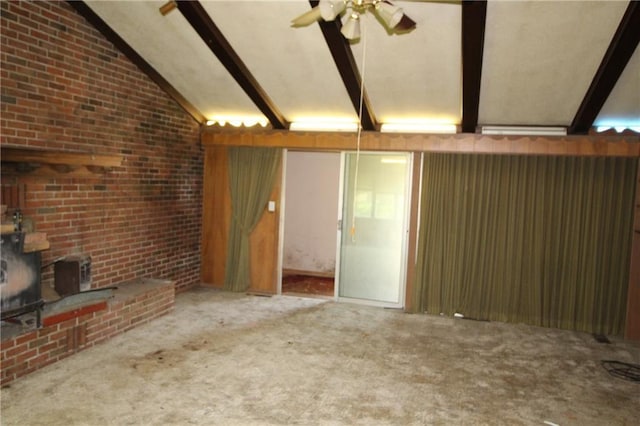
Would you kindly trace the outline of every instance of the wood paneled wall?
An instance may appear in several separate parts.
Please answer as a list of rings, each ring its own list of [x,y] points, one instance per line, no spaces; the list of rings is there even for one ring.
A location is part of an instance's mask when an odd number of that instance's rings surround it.
[[[231,210],[231,203],[229,189],[227,148],[223,146],[210,146],[205,149],[203,187],[203,207],[201,273],[202,283],[217,287],[222,287],[224,282],[225,267]]]
[[[204,130],[201,140],[205,150],[204,193],[202,255],[202,283],[218,287],[223,285],[230,211],[227,170],[227,146],[263,146],[315,150],[355,150],[355,135],[340,133],[300,133],[268,130],[252,131],[241,131],[216,128]],[[362,134],[361,150],[384,151],[442,152],[544,155],[601,156],[640,157],[640,139],[637,135],[597,136],[592,135],[555,137],[521,136],[488,136],[473,134],[439,135],[403,135],[372,133]],[[265,214],[251,238],[252,291],[263,293],[275,293],[277,289],[277,268],[281,171],[271,197],[276,203],[276,212]],[[629,287],[625,338],[640,340],[640,174],[639,170]],[[419,162],[415,162],[414,199],[412,204],[411,233],[412,239],[409,245],[408,259],[415,259],[418,195]],[[410,307],[413,282],[413,265],[410,261],[407,272],[406,307]]]
[[[224,286],[225,269],[228,239],[231,217],[231,201],[229,189],[228,166],[228,151],[226,146],[208,146],[205,150],[203,208],[201,278],[203,284],[220,288]],[[251,285],[249,292],[275,294],[277,290],[277,281],[279,218],[282,168],[280,167],[269,199],[276,202],[276,212],[268,212],[265,207],[265,212],[250,237],[251,275]]]
[[[260,221],[254,230],[250,237],[251,249],[251,283],[250,292],[274,294],[277,293],[279,234],[279,224],[282,172],[282,161],[280,167],[274,179],[274,186],[270,198],[271,201],[275,201],[276,208],[275,212],[269,212],[266,208]]]
[[[363,132],[360,144],[361,150],[380,151],[443,152],[538,155],[605,156],[634,157],[640,156],[640,137],[633,135],[599,136],[581,135],[556,137],[534,136],[499,136],[475,134],[399,134],[372,132]],[[356,137],[353,133],[309,132],[294,132],[274,130],[236,131],[220,128],[204,129],[201,140],[203,145],[242,146],[265,146],[295,149],[324,150],[356,150]]]

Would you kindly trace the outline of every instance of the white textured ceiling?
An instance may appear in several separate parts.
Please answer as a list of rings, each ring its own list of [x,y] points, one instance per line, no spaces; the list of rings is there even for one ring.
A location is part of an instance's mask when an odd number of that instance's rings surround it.
[[[206,118],[221,115],[237,116],[263,116],[260,112],[210,50],[181,14],[177,10],[163,17],[158,11],[165,1],[89,1],[89,6],[117,33],[179,92],[195,106]]]
[[[498,1],[488,3],[479,120],[483,124],[534,125],[540,124],[555,125],[569,125],[586,93],[627,6],[626,2],[568,1]]]
[[[351,46],[361,73],[375,113],[380,122],[390,122],[424,120],[459,123],[461,116],[461,14],[459,5],[410,2],[396,2],[417,24],[416,30],[402,35],[389,35],[371,14],[367,15],[362,24],[363,39]]]
[[[307,117],[334,117],[353,120],[357,118],[318,25],[301,28],[293,28],[290,24],[291,19],[309,10],[309,3],[305,1],[263,1],[259,2],[243,1],[236,2],[231,6],[229,2],[215,1],[202,2],[203,6],[256,79],[289,121],[295,121]]]
[[[627,1],[509,1],[490,0],[488,4],[479,102],[478,125],[570,125],[588,89],[627,7]],[[389,35],[371,13],[362,20],[363,39],[351,45],[354,58],[362,76],[373,114],[379,123],[422,120],[460,124],[462,117],[462,17],[460,4],[419,1],[396,1],[417,24],[417,28],[409,33]],[[287,121],[315,119],[356,121],[358,117],[319,26],[315,24],[299,28],[291,27],[290,20],[311,9],[308,0],[234,1],[200,1],[203,7],[262,88]],[[166,1],[86,1],[90,8],[97,14],[202,114],[209,119],[240,117],[266,118],[177,9],[163,17],[158,10]],[[640,54],[636,51],[594,123],[611,124],[622,121],[629,125],[640,126]]]

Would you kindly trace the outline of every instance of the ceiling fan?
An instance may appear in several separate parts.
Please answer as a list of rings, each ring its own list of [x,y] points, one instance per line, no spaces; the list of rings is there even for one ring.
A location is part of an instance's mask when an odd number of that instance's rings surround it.
[[[349,40],[359,39],[360,35],[360,15],[370,11],[380,19],[388,29],[396,31],[409,31],[415,28],[416,22],[404,14],[403,9],[386,0],[320,0],[317,6],[305,13],[299,16],[291,21],[293,27],[307,26],[321,19],[325,21],[332,21],[344,14],[343,23],[341,30],[342,35]]]

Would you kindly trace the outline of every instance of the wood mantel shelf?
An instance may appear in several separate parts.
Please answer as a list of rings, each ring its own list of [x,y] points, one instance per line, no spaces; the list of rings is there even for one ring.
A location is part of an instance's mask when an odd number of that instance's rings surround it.
[[[114,167],[122,166],[123,156],[61,151],[43,150],[2,146],[1,151],[2,174],[26,174],[50,176],[84,176],[109,172]]]

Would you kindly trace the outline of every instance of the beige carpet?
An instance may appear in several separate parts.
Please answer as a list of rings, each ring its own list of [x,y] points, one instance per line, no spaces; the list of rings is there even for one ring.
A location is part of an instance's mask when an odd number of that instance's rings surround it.
[[[287,296],[267,298],[199,289],[178,295],[175,312],[14,382],[2,391],[1,425],[142,425],[293,424],[308,425],[449,424],[478,425],[633,425],[640,419],[640,384],[612,377],[599,363],[603,358],[640,364],[640,345],[613,339],[611,344],[597,343],[591,335],[526,326],[407,314],[391,310]]]

